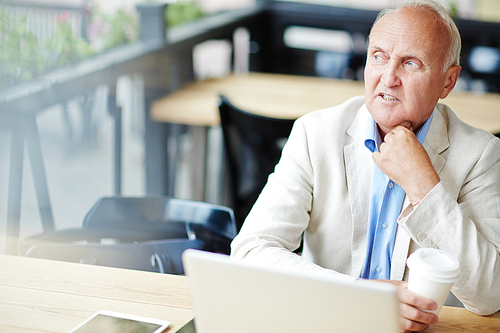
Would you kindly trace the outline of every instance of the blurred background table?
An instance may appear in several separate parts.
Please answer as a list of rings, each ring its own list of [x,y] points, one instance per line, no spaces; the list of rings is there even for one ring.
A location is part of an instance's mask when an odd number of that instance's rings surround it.
[[[304,76],[262,73],[251,72],[246,75],[232,75],[217,79],[194,82],[177,91],[153,102],[150,110],[152,119],[162,122],[175,123],[198,126],[217,126],[220,121],[218,113],[218,94],[224,94],[236,106],[244,110],[269,117],[295,119],[311,111],[338,105],[355,96],[364,95],[364,82]],[[500,94],[467,92],[453,92],[445,99],[439,102],[449,105],[463,121],[475,127],[481,128],[495,134],[500,133]]]

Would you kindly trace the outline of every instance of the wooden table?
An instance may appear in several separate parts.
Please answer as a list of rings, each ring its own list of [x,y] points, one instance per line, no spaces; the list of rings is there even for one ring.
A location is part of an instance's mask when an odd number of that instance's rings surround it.
[[[271,117],[290,119],[295,119],[308,112],[337,105],[354,96],[364,95],[364,82],[304,76],[259,73],[251,72],[246,75],[233,75],[217,79],[195,82],[152,103],[150,112],[153,120],[164,122],[203,126],[213,126],[218,125],[220,121],[218,113],[218,95],[222,93],[236,106],[246,111]],[[476,127],[484,129],[493,133],[500,133],[500,94],[481,94],[469,92],[452,92],[448,97],[440,102],[449,105],[462,120]]]
[[[42,332],[65,333],[97,311],[103,309],[168,320],[172,323],[168,332],[175,332],[194,317],[191,303],[187,277],[180,276],[62,262],[5,255],[0,255],[0,333],[31,333]]]
[[[304,76],[272,74],[250,72],[246,75],[231,75],[223,78],[194,82],[152,103],[150,110],[151,118],[156,121],[177,124],[191,125],[194,145],[191,162],[191,184],[194,195],[192,199],[205,201],[218,202],[222,174],[206,177],[207,170],[206,165],[207,129],[220,123],[218,104],[219,94],[223,94],[236,106],[246,111],[270,117],[295,119],[311,111],[338,105],[355,96],[364,95],[364,82]],[[500,132],[500,94],[480,94],[469,92],[453,92],[442,102],[450,106],[463,121],[496,134]],[[174,170],[179,153],[175,152],[169,155],[170,164],[167,168],[169,195],[174,196],[173,190],[176,177]],[[205,179],[215,182],[214,188],[207,190]],[[222,170],[223,163],[218,161],[215,170]],[[220,160],[221,152],[215,152],[220,155],[215,160]],[[170,139],[175,143],[176,137]]]
[[[0,333],[34,333],[38,332],[51,333],[65,333],[98,310],[104,309],[164,319],[172,322],[168,332],[175,332],[194,317],[190,297],[187,277],[105,267],[5,255],[0,255]],[[500,332],[500,313],[487,317],[477,316],[462,308],[443,307],[440,316],[440,322],[426,331],[431,333],[460,332]]]

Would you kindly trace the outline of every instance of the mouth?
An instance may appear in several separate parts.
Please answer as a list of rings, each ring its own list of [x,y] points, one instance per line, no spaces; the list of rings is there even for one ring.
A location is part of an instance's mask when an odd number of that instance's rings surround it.
[[[390,95],[383,93],[382,94],[381,92],[380,97],[386,101],[397,101],[398,99]]]

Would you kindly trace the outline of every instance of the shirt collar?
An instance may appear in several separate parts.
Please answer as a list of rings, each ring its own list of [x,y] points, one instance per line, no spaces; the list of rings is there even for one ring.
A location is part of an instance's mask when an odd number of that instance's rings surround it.
[[[372,117],[370,117],[368,123],[366,134],[365,145],[372,153],[379,150],[381,143],[383,142],[379,132],[376,124]],[[433,113],[431,115],[415,134],[418,140],[422,146],[426,136],[433,116]]]

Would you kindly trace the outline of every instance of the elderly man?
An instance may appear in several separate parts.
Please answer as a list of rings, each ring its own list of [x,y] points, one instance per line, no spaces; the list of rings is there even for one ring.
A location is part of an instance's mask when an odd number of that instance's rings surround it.
[[[297,120],[277,166],[232,245],[232,256],[268,265],[285,267],[340,279],[353,280],[361,278],[383,280],[397,285],[400,302],[401,325],[404,330],[413,331],[423,330],[438,320],[436,315],[421,310],[432,310],[436,308],[435,302],[406,290],[406,258],[419,247],[434,247],[454,255],[460,262],[462,269],[461,277],[452,289],[453,294],[472,312],[482,315],[492,314],[500,309],[500,141],[490,134],[461,122],[448,106],[437,103],[451,92],[459,76],[460,35],[453,21],[442,7],[431,1],[411,1],[394,10],[381,12],[370,33],[365,74],[365,96],[351,99],[339,106],[310,113]],[[295,253],[303,235],[303,249],[301,257]]]

